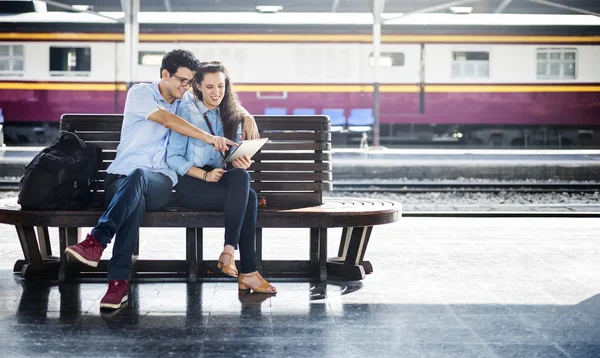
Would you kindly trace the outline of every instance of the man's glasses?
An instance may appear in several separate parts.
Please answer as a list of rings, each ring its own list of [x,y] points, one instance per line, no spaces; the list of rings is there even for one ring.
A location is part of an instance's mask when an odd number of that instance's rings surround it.
[[[189,79],[180,77],[174,74],[170,74],[180,81],[180,85],[184,87],[190,85],[193,79]]]

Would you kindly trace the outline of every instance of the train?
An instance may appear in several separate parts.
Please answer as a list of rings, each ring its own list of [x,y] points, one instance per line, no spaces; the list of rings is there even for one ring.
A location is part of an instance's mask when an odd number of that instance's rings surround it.
[[[244,107],[252,114],[262,114],[270,108],[280,108],[290,115],[298,108],[311,109],[318,114],[328,109],[340,109],[346,122],[355,110],[373,109],[374,67],[371,14],[349,13],[209,13],[139,12],[139,54],[132,74],[125,59],[123,14],[115,12],[95,14],[64,12],[30,12],[0,16],[0,108],[4,115],[5,143],[44,143],[56,138],[58,121],[63,113],[121,113],[128,87],[137,82],[150,82],[158,79],[161,58],[169,49],[180,48],[191,50],[201,60],[221,60],[229,68],[235,88]],[[481,147],[569,147],[600,148],[600,18],[586,15],[460,14],[409,14],[384,14],[380,52],[380,141],[388,145],[452,143]]]

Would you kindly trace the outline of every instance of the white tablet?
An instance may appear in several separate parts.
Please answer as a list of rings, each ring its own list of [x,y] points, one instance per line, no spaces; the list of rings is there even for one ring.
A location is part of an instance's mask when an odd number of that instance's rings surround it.
[[[227,158],[225,158],[225,163],[230,163],[239,157],[246,155],[251,158],[268,140],[268,138],[262,138],[258,139],[250,140],[245,140],[240,143],[237,147],[232,147],[231,151]]]

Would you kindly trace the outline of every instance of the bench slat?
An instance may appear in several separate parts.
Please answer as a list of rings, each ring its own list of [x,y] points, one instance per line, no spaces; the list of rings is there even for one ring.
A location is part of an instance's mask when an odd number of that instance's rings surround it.
[[[318,142],[331,140],[331,133],[321,132],[267,132],[261,131],[261,137],[268,138],[272,141],[312,141],[310,142],[318,141]],[[87,142],[117,142],[117,145],[120,140],[120,132],[116,131],[84,131],[76,130],[75,133],[83,140]],[[61,131],[60,134],[67,132],[68,131]]]
[[[264,182],[256,183],[256,182],[251,184],[251,187],[258,192],[259,191],[326,191],[332,189],[332,183],[328,182],[319,183],[309,182]]]
[[[270,181],[320,181],[332,181],[332,172],[301,173],[293,172],[249,172],[252,180],[255,181],[265,180]],[[102,171],[97,174],[101,183],[101,187],[103,187],[103,182],[107,174],[106,171]]]
[[[255,120],[261,123],[262,126],[269,126],[273,123],[285,123],[294,122],[317,123],[329,123],[330,121],[328,116],[322,115],[309,115],[305,116],[285,115],[280,116],[274,115],[254,115]]]
[[[260,192],[260,195],[265,197],[267,202],[267,207],[293,207],[314,206],[322,204],[322,196],[320,192]],[[90,208],[100,209],[102,206],[104,193],[97,193]],[[174,192],[172,195],[172,203],[166,206],[166,211],[170,208],[179,208],[179,198],[178,193]]]
[[[321,193],[311,193],[309,192],[289,193],[267,192],[263,192],[259,194],[265,197],[267,203],[267,207],[296,207],[313,206],[317,206],[322,204],[322,197]]]
[[[102,153],[102,157],[104,161],[114,161],[114,160],[116,157],[116,151],[103,151]]]
[[[295,171],[299,172],[314,171],[332,171],[332,167],[331,162],[315,163],[304,163],[291,162],[287,163],[275,162],[254,162],[248,171],[275,171],[273,172],[282,171]],[[104,161],[101,166],[101,170],[106,170],[113,161]]]
[[[307,130],[328,131],[329,123],[329,117],[320,115],[312,116],[303,116],[300,118],[297,116],[270,116],[256,115],[255,118],[259,125],[259,129],[294,130]],[[74,130],[84,131],[87,130],[99,130],[120,131],[123,115],[121,114],[64,114],[61,118],[61,124],[60,129],[65,131]]]
[[[267,198],[267,208],[259,210],[258,215],[257,227],[295,228],[300,227],[352,227],[377,225],[395,222],[400,218],[401,205],[392,201],[376,199],[356,198],[326,198],[326,205],[319,207],[301,207],[290,210],[279,210],[276,204],[278,196],[274,193],[264,193]],[[0,215],[3,223],[27,226],[75,227],[90,227],[96,224],[102,211],[96,210],[50,211],[20,211],[15,199],[11,202],[6,202],[0,205]],[[155,212],[146,212],[143,226],[160,227],[223,227],[223,212],[212,212],[181,209],[174,210],[168,209]],[[312,195],[305,193],[297,193],[299,197]]]
[[[86,143],[94,145],[100,148],[104,151],[116,151],[119,142],[115,141],[88,141],[82,138]]]
[[[316,131],[327,132],[329,128],[329,122],[317,121],[307,121],[296,119],[289,119],[288,121],[274,122],[270,122],[259,125],[259,130],[263,131],[276,130],[293,130]],[[267,137],[266,133],[264,136]]]
[[[249,169],[249,171],[332,171],[332,166],[330,162],[316,163],[289,163],[267,162],[255,162]]]
[[[98,142],[115,142],[117,145],[120,140],[120,132],[88,132],[74,131],[81,139],[87,142],[93,143]],[[65,132],[61,131],[61,134]],[[116,150],[116,145],[115,148]]]
[[[101,170],[106,171],[106,170],[108,167],[112,162],[113,161],[103,161],[103,162],[100,166],[99,170]],[[103,154],[104,156],[104,153]]]
[[[317,150],[324,151],[331,150],[331,143],[327,142],[281,142],[283,141],[271,142],[270,140],[263,146],[263,150],[282,150],[297,151],[302,150],[306,151],[311,150]],[[82,140],[95,145],[105,150],[116,150],[120,139],[120,135],[115,133],[94,133],[86,132],[88,133],[75,132]]]
[[[331,141],[331,133],[325,132],[275,132],[265,131],[262,129],[260,129],[260,135],[264,138],[268,138],[272,141],[283,141],[287,140],[298,141],[304,140],[313,141]]]
[[[292,181],[332,181],[332,172],[303,173],[289,172],[250,172],[251,179],[256,181],[257,180],[269,180]]]
[[[272,160],[279,161],[286,160],[284,161],[294,160],[298,160],[323,161],[327,161],[331,157],[331,153],[319,153],[311,152],[301,153],[269,152],[262,152],[262,151],[254,155],[252,159],[256,161],[263,160]]]
[[[63,115],[61,120],[60,131],[67,131],[120,131],[122,123],[122,115],[115,115],[112,117],[105,115],[101,115],[85,118],[83,118],[79,115],[74,115],[67,117]]]
[[[311,142],[298,142],[294,143],[290,142],[274,142],[268,141],[261,149],[265,151],[270,150],[280,150],[284,151],[299,150],[315,150],[326,151],[331,150],[331,142],[323,142],[319,143]]]

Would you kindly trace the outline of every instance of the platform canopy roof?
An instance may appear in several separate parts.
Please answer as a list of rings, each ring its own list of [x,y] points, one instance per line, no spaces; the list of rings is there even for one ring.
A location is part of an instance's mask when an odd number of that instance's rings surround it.
[[[281,12],[371,12],[372,5],[374,0],[142,0],[140,11],[203,12],[257,12],[257,6],[281,6]],[[407,13],[440,6],[440,10],[428,11],[446,13],[450,12],[449,8],[440,5],[454,3],[462,7],[471,7],[472,13],[543,14],[582,14],[581,10],[600,15],[600,0],[475,0],[470,2],[447,0],[385,0],[384,13]],[[55,2],[66,5],[89,6],[89,10],[98,12],[105,11],[122,11],[122,0],[56,0]],[[65,11],[64,7],[55,6],[48,2],[47,11]]]

